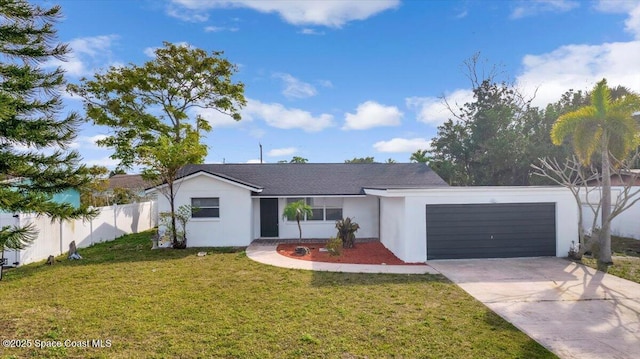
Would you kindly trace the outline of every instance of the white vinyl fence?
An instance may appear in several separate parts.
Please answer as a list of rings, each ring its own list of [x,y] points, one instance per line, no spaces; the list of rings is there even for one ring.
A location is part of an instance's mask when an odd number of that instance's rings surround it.
[[[613,235],[631,238],[640,239],[640,200],[631,207],[612,220],[611,231]],[[591,209],[586,203],[586,199],[583,195],[581,199],[583,202],[582,208],[583,218],[583,227],[585,231],[590,232],[594,217],[593,211]],[[623,191],[622,187],[614,187],[612,189],[612,202],[615,203],[616,197]],[[592,193],[589,198],[589,202],[596,206],[600,199],[599,193]],[[637,191],[639,187],[632,187],[630,193]],[[639,192],[635,197],[631,197],[630,202],[636,199],[640,194]],[[600,227],[600,220],[598,219],[595,224]]]
[[[75,240],[77,248],[84,248],[96,243],[113,240],[125,234],[135,233],[153,228],[157,225],[157,202],[153,201],[122,205],[117,205],[98,208],[100,212],[98,216],[90,220],[53,221],[47,216],[38,216],[30,214],[20,214],[16,217],[10,214],[0,214],[0,226],[13,225],[17,224],[23,226],[33,222],[38,231],[38,238],[30,245],[21,251],[6,250],[4,256],[7,260],[7,265],[22,265],[46,259],[50,254],[55,256],[68,252],[70,243]]]

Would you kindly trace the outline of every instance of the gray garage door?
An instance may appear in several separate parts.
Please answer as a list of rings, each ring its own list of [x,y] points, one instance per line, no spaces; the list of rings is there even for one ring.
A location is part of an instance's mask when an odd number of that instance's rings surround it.
[[[535,256],[556,256],[556,236],[555,203],[512,203],[508,204],[476,204],[454,205],[426,205],[427,246],[427,259],[488,258],[526,257]]]

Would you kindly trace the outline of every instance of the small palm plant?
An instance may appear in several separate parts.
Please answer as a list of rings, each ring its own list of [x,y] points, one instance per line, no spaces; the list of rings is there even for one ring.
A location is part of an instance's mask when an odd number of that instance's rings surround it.
[[[301,229],[300,220],[304,218],[305,214],[309,219],[313,215],[312,211],[312,207],[306,204],[304,200],[294,202],[290,203],[284,208],[283,214],[283,218],[291,219],[294,218],[297,222],[298,227],[299,231],[299,235],[300,241],[302,238],[302,233]]]
[[[351,218],[347,217],[347,218],[336,221],[336,229],[338,230],[337,237],[341,239],[343,244],[343,248],[353,248],[355,243],[355,232],[361,227],[355,222],[353,222]]]

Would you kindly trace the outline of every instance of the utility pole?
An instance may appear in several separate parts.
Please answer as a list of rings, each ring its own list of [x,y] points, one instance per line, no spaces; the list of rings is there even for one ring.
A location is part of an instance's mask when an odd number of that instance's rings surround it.
[[[263,162],[263,152],[261,143],[259,143],[260,153],[260,164],[264,163]]]

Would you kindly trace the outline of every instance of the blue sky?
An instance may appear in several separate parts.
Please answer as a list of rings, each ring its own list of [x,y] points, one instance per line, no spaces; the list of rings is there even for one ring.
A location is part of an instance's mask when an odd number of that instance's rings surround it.
[[[61,4],[65,18],[57,25],[60,40],[69,43],[74,51],[68,62],[62,64],[71,83],[113,65],[140,64],[151,59],[148,55],[164,41],[187,44],[210,51],[224,51],[224,56],[240,67],[235,80],[244,82],[248,103],[242,112],[243,119],[238,124],[213,112],[203,112],[215,129],[207,135],[206,142],[210,147],[206,162],[245,163],[259,159],[259,142],[263,145],[265,162],[275,162],[297,156],[308,158],[310,162],[339,162],[355,157],[373,156],[380,161],[392,158],[399,162],[407,162],[411,153],[419,148],[427,148],[439,125],[448,117],[441,100],[442,96],[461,104],[471,99],[470,86],[462,63],[479,51],[487,63],[487,68],[497,64],[504,72],[504,78],[515,82],[524,93],[536,94],[534,104],[542,106],[555,101],[569,88],[587,90],[605,76],[611,85],[623,85],[640,92],[640,1],[580,1],[558,0],[534,1],[404,1],[397,0],[361,1],[189,0],[92,1],[60,0],[55,2],[43,1],[44,5]],[[96,147],[94,141],[108,133],[108,129],[86,124],[74,145],[88,163],[115,166],[110,149]],[[81,110],[81,101],[66,98],[67,109]]]

